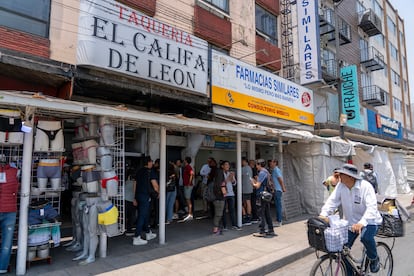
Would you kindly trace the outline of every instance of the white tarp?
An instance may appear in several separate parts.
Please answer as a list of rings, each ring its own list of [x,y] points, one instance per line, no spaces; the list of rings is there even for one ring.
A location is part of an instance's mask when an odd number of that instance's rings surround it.
[[[380,147],[375,147],[363,145],[356,143],[356,156],[353,157],[353,162],[359,169],[363,169],[363,164],[367,162],[373,164],[374,170],[378,176],[378,184],[379,194],[387,196],[394,197],[399,193],[402,194],[407,193],[411,190],[407,181],[407,171],[405,161],[405,157],[406,153],[402,151],[392,150]]]
[[[285,159],[285,162],[291,162],[289,167],[293,170],[288,172],[287,173],[286,179],[289,179],[289,185],[294,185],[295,189],[299,190],[302,208],[302,212],[310,214],[318,214],[322,206],[328,195],[327,189],[322,184],[323,180],[333,173],[334,168],[339,167],[345,162],[345,159],[340,157],[331,157],[330,152],[330,143],[328,139],[326,143],[319,142],[305,143],[293,143],[285,147],[286,153],[290,155],[290,157]]]

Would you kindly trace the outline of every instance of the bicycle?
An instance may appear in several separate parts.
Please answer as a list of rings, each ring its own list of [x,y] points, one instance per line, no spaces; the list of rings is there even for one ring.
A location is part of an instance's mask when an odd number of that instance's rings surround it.
[[[330,252],[318,258],[318,259],[313,266],[310,273],[311,276],[321,275],[326,276],[332,276],[347,275],[346,265],[345,260],[351,265],[348,267],[352,269],[352,275],[359,275],[363,276],[372,275],[378,275],[391,276],[393,271],[393,261],[392,248],[394,247],[395,239],[394,237],[391,248],[385,243],[377,240],[376,246],[380,264],[380,270],[376,273],[370,273],[369,261],[367,256],[365,247],[363,246],[361,258],[357,258],[351,255],[351,251],[348,247],[344,245],[342,251],[338,252]]]

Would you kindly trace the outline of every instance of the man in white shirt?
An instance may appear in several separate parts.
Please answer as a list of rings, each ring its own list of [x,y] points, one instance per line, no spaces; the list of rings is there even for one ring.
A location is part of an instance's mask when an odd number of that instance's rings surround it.
[[[320,215],[322,217],[326,217],[333,214],[336,209],[341,205],[343,211],[344,219],[347,220],[353,229],[349,233],[347,245],[350,249],[359,233],[361,235],[361,241],[365,246],[367,255],[370,260],[370,266],[371,272],[376,273],[380,267],[376,247],[375,236],[379,226],[382,222],[382,218],[377,208],[377,201],[374,189],[370,183],[359,176],[357,168],[353,165],[349,164],[344,164],[341,169],[335,170],[335,172],[340,174],[341,181],[333,191],[322,208]]]

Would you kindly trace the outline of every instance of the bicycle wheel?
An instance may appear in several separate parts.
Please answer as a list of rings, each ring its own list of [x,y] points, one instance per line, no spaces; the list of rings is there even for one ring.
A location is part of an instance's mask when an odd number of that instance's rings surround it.
[[[393,271],[393,258],[391,250],[388,245],[382,242],[377,242],[376,249],[377,247],[377,254],[379,258],[380,264],[380,270],[376,273],[371,273],[374,275],[391,276]]]
[[[326,254],[318,259],[313,266],[310,273],[310,276],[339,276],[343,275],[344,276],[346,275],[346,271],[344,263],[342,260],[338,263],[338,256],[333,254]]]

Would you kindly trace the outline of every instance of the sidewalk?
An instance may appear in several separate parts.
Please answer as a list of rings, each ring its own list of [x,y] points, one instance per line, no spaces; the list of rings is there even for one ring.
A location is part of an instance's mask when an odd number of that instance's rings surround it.
[[[157,243],[157,239],[144,246],[132,246],[132,238],[123,236],[108,239],[108,250],[106,258],[97,258],[95,262],[86,266],[79,266],[77,262],[71,260],[74,256],[74,252],[67,252],[62,247],[51,249],[52,264],[48,265],[44,263],[34,263],[27,270],[27,275],[116,275],[215,275],[262,275],[275,270],[314,251],[308,245],[306,230],[306,223],[307,217],[304,216],[295,221],[289,221],[281,227],[275,229],[278,236],[271,238],[259,238],[251,236],[257,229],[257,225],[244,226],[242,231],[228,230],[222,235],[216,236],[210,235],[211,225],[211,220],[196,220],[183,224],[176,223],[167,226],[167,242],[164,246]],[[397,196],[403,206],[410,206],[413,194]]]

